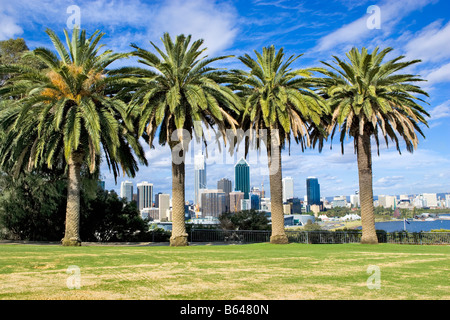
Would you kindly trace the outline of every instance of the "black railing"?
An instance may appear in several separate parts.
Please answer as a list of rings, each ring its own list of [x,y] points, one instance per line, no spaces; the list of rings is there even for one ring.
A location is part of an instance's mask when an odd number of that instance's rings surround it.
[[[213,242],[236,243],[257,243],[270,241],[271,231],[261,230],[232,230],[210,229],[191,229],[190,234],[189,241],[194,242]],[[290,243],[321,244],[332,244],[359,243],[361,240],[362,231],[285,231]],[[377,231],[378,243],[385,243],[412,244],[450,244],[450,232],[421,232],[417,233],[397,232],[389,233],[382,231]]]

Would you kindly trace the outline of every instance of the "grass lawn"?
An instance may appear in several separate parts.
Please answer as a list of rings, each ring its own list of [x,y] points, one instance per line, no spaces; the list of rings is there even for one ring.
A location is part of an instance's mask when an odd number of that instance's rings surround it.
[[[200,245],[178,248],[163,246],[99,246],[63,247],[56,245],[26,245],[6,244],[0,245],[0,299],[153,299],[231,300],[325,299],[339,300],[344,299],[450,299],[450,246],[423,246],[380,244],[375,246],[357,244],[311,245],[302,244],[274,245],[265,243],[245,245]],[[78,266],[80,271],[81,289],[68,289],[67,279],[73,276],[65,272],[72,265]],[[371,275],[367,271],[372,264],[380,269],[380,289],[368,289],[367,281]]]

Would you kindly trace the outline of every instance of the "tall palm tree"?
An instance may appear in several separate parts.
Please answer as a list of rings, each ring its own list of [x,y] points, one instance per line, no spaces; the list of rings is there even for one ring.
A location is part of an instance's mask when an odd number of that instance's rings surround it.
[[[172,153],[172,235],[170,239],[170,246],[188,246],[185,224],[185,157],[190,140],[193,135],[199,140],[204,138],[197,125],[201,123],[207,127],[217,126],[225,138],[227,128],[233,128],[237,123],[235,119],[240,109],[240,100],[229,88],[222,84],[225,80],[226,73],[210,65],[214,62],[228,57],[208,58],[202,55],[207,48],[201,49],[204,40],[198,40],[191,43],[191,36],[178,35],[173,43],[169,33],[165,33],[162,39],[164,50],[162,50],[152,42],[150,43],[160,56],[134,45],[131,46],[136,49],[132,54],[138,57],[140,63],[151,68],[125,68],[117,71],[127,74],[130,80],[128,87],[124,86],[124,93],[132,92],[130,104],[134,114],[132,118],[137,119],[140,134],[145,134],[149,144],[153,148],[153,140],[157,134],[160,145],[168,144]]]
[[[416,132],[424,136],[419,124],[428,124],[424,116],[430,116],[418,102],[426,102],[414,95],[429,95],[418,86],[412,83],[423,81],[415,75],[398,73],[404,69],[421,61],[420,60],[406,61],[401,61],[405,56],[400,56],[388,61],[382,62],[386,55],[394,49],[388,48],[381,51],[377,47],[370,54],[366,48],[360,50],[354,48],[346,54],[348,61],[344,61],[334,56],[335,67],[329,63],[323,62],[330,70],[323,72],[328,77],[323,79],[323,93],[329,102],[332,112],[329,130],[332,140],[337,128],[339,128],[342,154],[344,150],[344,143],[346,136],[352,137],[354,141],[354,148],[357,156],[362,225],[362,236],[361,243],[378,244],[375,227],[373,201],[371,139],[375,142],[379,154],[379,139],[383,138],[388,146],[389,139],[395,142],[397,150],[401,153],[399,137],[404,141],[407,151],[412,152],[416,149],[419,141]]]
[[[14,75],[0,91],[6,102],[0,113],[0,125],[6,132],[5,142],[0,149],[0,162],[3,168],[19,172],[24,169],[30,170],[42,167],[67,167],[68,189],[65,234],[62,245],[80,245],[80,189],[81,171],[85,170],[92,173],[98,169],[102,151],[109,167],[117,178],[121,167],[124,173],[133,176],[138,169],[135,157],[139,158],[140,162],[146,164],[143,150],[138,141],[138,136],[134,134],[130,123],[126,122],[127,106],[124,102],[113,97],[117,78],[109,78],[107,68],[110,64],[126,55],[113,53],[109,50],[99,53],[102,46],[98,44],[104,34],[97,31],[88,38],[85,31],[74,28],[71,36],[64,30],[67,48],[52,30],[46,30],[59,56],[45,48],[37,48],[30,53],[45,65],[46,69],[37,69],[23,65],[1,66],[0,72]]]
[[[266,130],[266,146],[270,179],[272,230],[270,242],[283,244],[288,242],[284,227],[284,218],[282,196],[282,175],[281,152],[286,145],[290,145],[292,138],[303,147],[310,146],[309,131],[312,125],[319,129],[322,115],[328,113],[328,107],[324,100],[312,89],[315,82],[311,75],[317,69],[291,69],[291,64],[302,55],[291,56],[285,61],[283,49],[276,51],[274,46],[263,48],[262,54],[255,51],[257,59],[255,60],[247,54],[238,58],[250,71],[233,70],[237,85],[235,89],[239,90],[239,95],[245,100],[245,110],[242,116],[241,124],[244,129],[254,131],[259,141],[259,132]],[[258,149],[262,146],[258,142],[255,145]]]

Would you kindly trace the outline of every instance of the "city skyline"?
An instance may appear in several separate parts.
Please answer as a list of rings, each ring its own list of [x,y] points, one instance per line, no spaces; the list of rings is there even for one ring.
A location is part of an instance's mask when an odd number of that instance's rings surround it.
[[[273,44],[277,49],[283,47],[287,55],[304,54],[292,67],[321,67],[320,61],[330,61],[332,56],[345,57],[345,53],[354,46],[368,48],[393,46],[393,56],[405,55],[407,60],[422,59],[409,71],[422,76],[427,82],[421,83],[431,96],[423,106],[430,113],[429,128],[421,127],[426,137],[419,140],[418,149],[410,155],[401,144],[402,154],[398,155],[393,142],[387,148],[382,142],[379,157],[373,145],[373,180],[374,194],[398,194],[441,193],[450,191],[450,147],[446,140],[450,135],[450,126],[444,125],[450,117],[450,100],[446,94],[450,88],[450,46],[447,40],[450,36],[450,1],[438,0],[407,0],[403,2],[383,0],[371,2],[364,0],[359,1],[339,0],[330,2],[325,6],[316,0],[298,4],[283,1],[267,2],[256,0],[217,1],[211,2],[206,0],[145,2],[140,0],[129,2],[119,1],[107,8],[96,2],[80,0],[76,3],[80,10],[82,26],[90,34],[98,29],[106,33],[102,41],[107,48],[119,52],[129,52],[131,42],[150,50],[149,40],[159,45],[163,32],[192,34],[195,39],[204,38],[209,56],[253,54],[254,50]],[[345,141],[343,156],[337,140],[325,143],[323,152],[308,149],[304,152],[295,144],[282,153],[283,177],[293,176],[296,193],[302,196],[307,193],[303,180],[311,174],[321,180],[321,192],[328,197],[341,194],[354,194],[358,189],[357,165],[352,140]],[[0,20],[0,40],[23,37],[30,49],[53,46],[45,33],[35,31],[50,28],[63,37],[63,28],[67,28],[68,8],[73,2],[44,0],[38,2],[25,0],[7,3],[0,12],[9,19]],[[166,193],[171,192],[170,151],[168,147],[156,144],[153,150],[141,139],[150,166],[140,166],[135,181],[151,181]],[[214,183],[224,176],[233,177],[232,156],[216,153],[225,161],[209,163],[208,183]],[[120,193],[120,183],[131,178],[121,176],[115,181],[105,162],[100,169],[107,189]],[[252,167],[252,181],[256,187],[264,183],[269,193],[269,180],[266,172],[267,164],[261,161],[258,167]],[[366,10],[373,5],[380,7],[381,24],[379,29],[367,28],[366,23],[371,14]],[[194,172],[192,159],[186,170],[186,197],[194,200]],[[216,63],[218,67],[243,68],[237,58]],[[149,25],[138,24],[142,17],[159,17],[163,11],[168,20],[148,19]],[[134,59],[124,59],[111,66],[137,65]],[[217,148],[211,142],[208,146],[210,161]],[[257,151],[250,151],[252,157]]]

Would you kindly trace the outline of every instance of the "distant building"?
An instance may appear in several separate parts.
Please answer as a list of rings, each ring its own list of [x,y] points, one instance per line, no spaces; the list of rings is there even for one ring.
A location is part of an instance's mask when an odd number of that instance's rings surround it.
[[[286,203],[288,199],[290,199],[294,197],[294,182],[292,178],[290,177],[286,177],[282,179],[282,189],[283,203]]]
[[[291,214],[300,214],[302,213],[302,209],[301,200],[298,198],[289,198],[291,199],[287,199],[287,204],[288,202],[291,206]]]
[[[142,219],[148,219],[151,221],[159,220],[159,209],[157,208],[145,208],[140,211]]]
[[[240,191],[244,193],[244,199],[249,199],[250,185],[250,167],[247,161],[242,157],[235,165],[235,191]],[[229,209],[232,210],[232,208]]]
[[[206,159],[205,155],[202,153],[197,155],[196,155],[194,159],[194,173],[195,177],[194,186],[195,197],[194,202],[195,205],[200,205],[201,198],[200,189],[206,189],[207,187],[206,168]]]
[[[250,208],[253,210],[260,210],[260,206],[261,202],[260,199],[260,195],[256,193],[251,193],[250,196]]]
[[[159,220],[162,221],[170,221],[170,218],[167,211],[170,209],[170,195],[168,194],[162,194],[162,193],[158,195],[158,202],[159,216]]]
[[[260,210],[263,211],[267,212],[271,212],[271,203],[270,198],[263,198],[265,197],[261,198],[260,206]]]
[[[397,206],[397,200],[396,196],[383,195],[379,195],[378,198],[378,206],[381,206],[385,208],[390,208],[395,209]]]
[[[333,198],[332,205],[333,208],[338,207],[346,207],[347,205],[347,201],[345,196],[336,196]]]
[[[231,180],[225,178],[221,178],[217,183],[217,188],[218,190],[222,190],[225,194],[226,200],[226,210],[224,211],[229,212],[230,210],[230,199],[229,195],[231,191],[232,193],[232,184]]]
[[[307,205],[312,205],[317,204],[315,205],[320,205],[320,184],[318,183],[318,179],[315,177],[308,177],[306,181],[307,199]]]
[[[98,181],[98,186],[103,190],[105,190],[105,181],[101,180]]]
[[[360,204],[359,194],[352,194],[354,195],[350,195],[350,202],[353,208],[357,208],[361,205]]]
[[[437,207],[437,194],[435,193],[425,193],[424,192],[423,197],[425,201],[425,206],[428,207]]]
[[[149,183],[146,181],[142,182],[137,184],[137,190],[138,208],[141,212],[144,208],[151,208],[153,205],[152,201],[153,197],[153,184]]]
[[[214,217],[218,217],[226,211],[226,196],[224,192],[220,190],[205,190],[201,196],[202,202],[201,200],[202,208],[202,216],[205,217],[209,216]]]
[[[225,194],[230,194],[228,193],[232,192],[232,184],[231,180],[230,180],[226,178],[221,178],[217,183],[217,188],[218,190],[222,190]]]
[[[163,193],[159,192],[156,194],[155,195],[155,200],[154,205],[155,203],[154,207],[159,208],[159,195]]]
[[[130,181],[122,181],[121,183],[120,192],[120,196],[122,199],[126,199],[129,203],[130,202],[133,200],[133,183]]]
[[[445,197],[445,204],[447,208],[450,208],[450,194],[446,194]]]
[[[230,212],[237,212],[241,211],[241,200],[244,199],[244,193],[240,191],[233,191],[235,192],[230,192],[229,197],[230,195]]]

